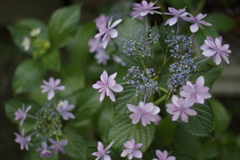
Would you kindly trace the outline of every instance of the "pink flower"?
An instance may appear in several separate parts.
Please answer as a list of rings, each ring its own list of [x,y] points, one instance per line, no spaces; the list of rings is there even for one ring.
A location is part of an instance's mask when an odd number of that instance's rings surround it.
[[[204,78],[205,77],[201,76],[196,80],[196,84],[193,84],[189,81],[188,81],[185,83],[187,84],[182,87],[183,89],[180,93],[181,96],[186,98],[190,106],[191,106],[195,103],[205,104],[204,103],[204,99],[207,99],[211,97],[211,96],[208,92],[209,88],[205,86],[204,85]]]
[[[132,112],[135,112],[128,116],[132,119],[132,123],[135,124],[139,122],[141,120],[143,126],[147,126],[145,125],[150,124],[151,121],[154,122],[157,120],[155,116],[160,112],[160,108],[156,106],[155,107],[153,103],[146,103],[145,105],[143,101],[139,102],[139,106],[136,106],[131,104],[127,104],[128,109]]]
[[[167,107],[167,112],[173,115],[172,117],[172,121],[176,121],[179,117],[180,115],[182,120],[182,121],[187,123],[188,121],[188,115],[193,116],[197,115],[197,112],[195,110],[191,109],[190,110],[191,104],[190,106],[186,99],[180,98],[179,98],[175,95],[173,95],[172,98],[172,103],[166,105]]]
[[[155,121],[153,121],[155,125],[158,125],[159,123],[162,119],[162,117],[158,114],[154,115],[154,117]]]
[[[180,18],[184,20],[188,19],[187,15],[189,14],[186,12],[185,13],[185,8],[177,10],[176,9],[172,7],[168,7],[168,9],[170,13],[165,13],[163,14],[175,16],[171,18],[166,21],[165,25],[169,24],[171,26],[177,23],[178,19]]]
[[[90,48],[89,52],[91,53],[96,52],[100,49],[103,49],[103,44],[100,40],[102,39],[99,38],[93,38],[88,41],[88,45]]]
[[[59,154],[57,153],[62,152],[64,155],[66,152],[62,147],[62,146],[66,146],[68,144],[68,140],[66,139],[61,140],[58,142],[53,139],[49,138],[49,140],[52,144],[49,148],[49,149],[53,149],[56,154]]]
[[[128,159],[132,159],[133,157],[140,158],[142,157],[142,152],[138,150],[142,145],[142,143],[135,144],[135,139],[130,140],[132,141],[126,141],[128,142],[124,143],[124,147],[128,148],[126,150],[125,148],[121,154],[121,157],[126,157],[128,154]]]
[[[161,14],[163,13],[153,10],[156,9],[157,9],[161,7],[152,7],[155,5],[157,1],[153,3],[154,2],[150,2],[148,3],[147,1],[143,0],[140,5],[140,3],[134,3],[133,5],[133,9],[135,12],[135,14],[133,18],[135,18],[139,16],[146,16],[148,14],[152,14],[156,13],[157,14]]]
[[[51,100],[54,96],[56,91],[59,90],[64,90],[65,88],[65,86],[57,86],[59,85],[61,81],[60,79],[56,79],[56,82],[53,77],[50,77],[49,80],[49,82],[48,82],[44,80],[43,79],[43,83],[46,85],[42,85],[41,88],[43,88],[42,93],[47,92],[48,92],[48,100]]]
[[[175,160],[177,159],[173,156],[169,156],[168,158],[168,153],[165,149],[164,152],[159,151],[161,150],[156,150],[156,154],[158,158],[159,159],[155,158],[152,160]]]
[[[229,64],[228,56],[229,56],[228,54],[232,52],[228,49],[229,47],[229,45],[227,44],[222,45],[222,37],[215,38],[215,42],[212,37],[208,36],[206,40],[204,41],[205,43],[199,48],[204,51],[203,52],[202,54],[207,57],[213,57],[213,60],[218,66],[221,62],[221,56],[225,61],[225,62]]]
[[[66,100],[64,101],[60,101],[60,102],[57,107],[57,110],[62,116],[64,120],[68,120],[70,118],[74,119],[76,117],[71,113],[67,111],[73,110],[72,109],[76,106],[72,105],[69,105],[68,101]]]
[[[107,24],[110,19],[110,17],[105,15],[106,14],[101,14],[98,18],[94,19],[94,21],[96,24],[97,28],[102,28],[100,27],[104,26],[102,27],[107,26]]]
[[[23,109],[19,109],[18,107],[18,111],[17,111],[13,114],[15,114],[15,120],[20,120],[21,118],[20,125],[21,126],[22,126],[24,122],[24,120],[25,120],[27,116],[27,112],[31,109],[31,105],[30,107],[29,105],[25,111],[24,105],[23,103],[22,108]]]
[[[102,36],[103,36],[103,40],[102,38],[103,44],[103,48],[105,49],[108,44],[108,42],[109,42],[111,38],[116,38],[118,35],[118,33],[116,29],[113,28],[118,25],[122,20],[123,19],[120,19],[116,21],[112,24],[111,25],[112,19],[112,17],[108,22],[108,24],[105,24],[105,22],[100,23],[100,21],[97,25],[98,29],[99,29],[99,33],[95,35],[94,39],[95,38],[98,38]]]
[[[93,156],[97,156],[96,160],[99,160],[101,157],[101,160],[111,160],[111,158],[108,154],[111,152],[109,151],[108,151],[113,144],[113,142],[111,142],[104,150],[104,146],[103,143],[99,141],[98,144],[98,148],[97,146],[98,152],[96,152],[92,153]]]
[[[106,65],[107,63],[108,58],[109,60],[109,55],[107,54],[106,53],[104,49],[102,48],[103,49],[98,49],[97,52],[94,57],[97,61],[98,64],[101,64]]]
[[[204,14],[204,15],[201,13],[199,13],[195,18],[193,15],[189,14],[190,18],[187,20],[189,21],[193,23],[194,23],[194,24],[190,26],[190,29],[192,33],[194,33],[198,31],[199,27],[203,29],[202,25],[211,26],[213,25],[209,23],[204,21],[205,20],[201,20],[207,16],[207,14]]]
[[[16,136],[15,142],[20,144],[20,148],[22,151],[25,147],[27,151],[28,149],[28,145],[31,143],[29,143],[31,139],[31,136],[30,135],[26,136],[24,136],[24,130],[19,132],[21,133],[19,134],[14,132],[14,133]]]
[[[111,74],[113,75],[108,76],[108,73],[104,70],[100,77],[101,79],[101,81],[97,81],[92,87],[95,89],[99,89],[99,92],[102,92],[100,96],[100,101],[102,101],[104,99],[105,95],[109,96],[111,100],[115,102],[115,97],[113,92],[111,91],[117,92],[117,93],[122,91],[123,89],[123,88],[120,84],[116,84],[116,81],[114,80],[117,74],[118,73]]]
[[[40,157],[51,157],[51,152],[47,149],[50,149],[47,144],[47,143],[43,141],[42,144],[42,149],[41,147],[37,147],[39,148],[34,151],[40,152]]]

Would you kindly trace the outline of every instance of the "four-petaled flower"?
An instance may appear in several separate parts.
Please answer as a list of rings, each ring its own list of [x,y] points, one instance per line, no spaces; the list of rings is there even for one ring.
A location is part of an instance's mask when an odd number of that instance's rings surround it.
[[[132,119],[132,123],[135,124],[139,122],[141,120],[143,126],[147,126],[145,125],[150,124],[151,121],[154,122],[157,120],[155,116],[160,112],[160,108],[156,106],[155,107],[153,103],[148,103],[144,104],[144,102],[140,101],[139,104],[139,106],[136,106],[131,104],[127,104],[128,109],[132,112],[135,112],[128,116]]]
[[[104,150],[104,147],[103,143],[99,141],[98,144],[98,148],[97,146],[98,152],[96,152],[92,153],[93,156],[97,156],[96,160],[99,160],[101,157],[101,160],[111,160],[111,158],[108,154],[111,152],[109,150],[112,145],[113,145],[113,142],[111,142]]]
[[[30,37],[29,39],[26,35],[23,40],[22,45],[23,46],[25,51],[28,51],[30,47]]]
[[[67,111],[73,110],[72,109],[76,106],[72,105],[69,105],[68,101],[66,100],[64,101],[60,101],[60,102],[57,107],[57,110],[62,116],[64,120],[68,120],[70,118],[74,119],[76,117],[71,113]]]
[[[118,73],[111,74],[113,75],[108,76],[108,73],[104,70],[100,77],[101,79],[101,81],[97,81],[92,87],[95,89],[99,89],[99,92],[102,92],[100,96],[100,101],[102,101],[104,99],[105,95],[109,96],[111,100],[115,102],[115,97],[113,92],[112,91],[116,92],[120,92],[124,89],[123,88],[120,84],[116,84],[116,81],[114,80],[117,74]]]
[[[104,25],[104,23],[98,23],[97,26],[99,30],[99,33],[95,35],[94,39],[95,38],[98,38],[102,36],[103,36],[103,40],[102,38],[103,44],[103,48],[105,49],[108,44],[108,42],[109,42],[111,38],[116,38],[118,35],[118,33],[116,29],[113,28],[118,25],[122,20],[123,19],[120,19],[116,21],[112,24],[111,25],[112,20],[112,16],[111,19],[107,22],[109,23]]]
[[[60,79],[56,79],[56,82],[53,77],[50,77],[49,80],[49,82],[48,82],[44,80],[43,79],[43,83],[46,85],[41,85],[41,88],[43,88],[42,93],[47,92],[48,92],[48,100],[50,100],[54,97],[55,93],[57,90],[61,90],[61,91],[65,89],[65,86],[57,86],[59,85],[61,81]]]
[[[29,105],[25,111],[24,105],[23,103],[22,108],[23,109],[18,108],[18,112],[17,110],[14,114],[15,114],[15,120],[20,120],[21,118],[20,125],[21,126],[22,126],[24,122],[24,120],[25,120],[27,116],[27,112],[31,109],[31,105],[30,107]]]
[[[177,159],[173,156],[169,156],[168,158],[168,153],[165,149],[162,153],[160,150],[156,150],[156,154],[158,158],[159,159],[155,158],[152,160],[175,160]]]
[[[47,149],[50,149],[45,141],[43,141],[41,145],[42,145],[42,149],[41,147],[38,147],[38,149],[34,150],[40,152],[40,157],[51,157],[51,152]]]
[[[133,9],[135,12],[135,14],[133,18],[135,18],[139,16],[146,16],[148,14],[152,14],[156,13],[157,14],[161,14],[163,13],[153,10],[156,9],[157,9],[161,7],[152,7],[155,5],[157,1],[153,3],[154,2],[150,2],[148,3],[147,1],[143,0],[140,5],[140,3],[134,3],[133,5]]]
[[[31,139],[31,136],[30,135],[26,136],[24,136],[24,130],[19,132],[21,133],[19,134],[14,132],[14,133],[16,136],[15,142],[20,144],[20,148],[22,151],[25,147],[26,150],[28,150],[28,145],[31,143],[29,143]]]
[[[133,157],[140,158],[142,157],[142,152],[138,150],[142,145],[142,143],[135,144],[135,139],[130,140],[132,141],[126,141],[128,142],[124,143],[124,147],[128,148],[126,150],[125,148],[121,154],[121,157],[126,157],[128,154],[128,159],[132,159]]]
[[[176,121],[179,117],[180,115],[182,120],[182,121],[187,123],[188,121],[188,115],[193,116],[197,115],[197,112],[195,110],[191,109],[190,110],[191,105],[189,105],[188,101],[186,99],[180,98],[179,98],[175,95],[173,95],[172,98],[172,103],[166,105],[167,107],[167,112],[173,115],[172,117],[172,121]]]
[[[195,23],[191,25],[190,28],[191,32],[194,33],[198,31],[199,27],[203,29],[202,25],[211,26],[213,25],[209,23],[204,21],[205,20],[201,20],[207,16],[207,14],[204,14],[204,15],[201,13],[200,13],[195,17],[189,13],[190,18],[187,20],[192,23]]]
[[[53,139],[49,138],[49,140],[52,144],[53,145],[49,146],[49,149],[53,149],[56,154],[58,154],[60,152],[64,154],[67,152],[61,147],[67,145],[68,144],[68,140],[66,139],[61,140],[58,142]]]
[[[193,105],[194,103],[198,103],[202,104],[204,103],[204,99],[207,99],[211,97],[212,96],[208,93],[209,87],[204,86],[204,78],[205,77],[201,76],[197,78],[196,83],[197,84],[193,84],[189,81],[186,82],[186,86],[185,84],[182,88],[184,89],[180,92],[180,94],[182,97],[186,97],[187,101],[188,101],[189,105]]]
[[[229,47],[229,45],[227,44],[222,45],[222,37],[215,38],[215,42],[212,37],[208,36],[207,35],[207,39],[203,42],[206,42],[199,48],[204,51],[203,52],[202,54],[207,57],[213,57],[213,60],[218,66],[221,62],[221,57],[229,64],[228,56],[229,56],[228,54],[232,52],[228,49]]]
[[[171,26],[177,23],[178,19],[180,18],[184,20],[186,20],[189,18],[187,17],[188,13],[186,11],[185,13],[185,8],[177,10],[175,8],[171,7],[168,8],[169,12],[170,13],[165,13],[163,14],[175,16],[171,18],[166,21],[165,25],[169,24]]]
[[[42,28],[36,28],[32,29],[32,31],[30,33],[31,36],[34,37],[38,35],[39,33],[40,35],[41,29]]]

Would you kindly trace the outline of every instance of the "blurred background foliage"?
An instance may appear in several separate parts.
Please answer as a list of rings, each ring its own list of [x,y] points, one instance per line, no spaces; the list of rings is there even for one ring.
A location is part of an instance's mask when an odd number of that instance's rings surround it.
[[[103,110],[111,116],[111,108],[105,108],[100,106],[109,106],[109,101],[104,101],[103,104],[84,97],[82,93],[89,93],[85,95],[99,96],[96,92],[92,92],[92,89],[83,86],[91,86],[99,77],[103,70],[107,68],[113,72],[118,70],[120,77],[127,69],[115,63],[110,61],[108,67],[96,64],[92,54],[89,54],[87,42],[95,33],[95,25],[92,21],[101,13],[112,14],[116,19],[120,17],[126,17],[131,9],[132,0],[119,1],[107,0],[90,1],[84,0],[53,0],[50,2],[47,0],[38,1],[34,0],[23,0],[20,2],[14,0],[0,1],[0,34],[0,68],[1,72],[0,83],[1,120],[0,141],[0,150],[1,158],[13,160],[25,158],[25,151],[21,151],[18,144],[14,142],[15,137],[13,133],[17,131],[17,126],[6,117],[5,112],[10,113],[15,111],[4,111],[4,103],[14,104],[18,101],[8,101],[15,97],[18,99],[23,99],[27,97],[40,103],[44,101],[46,96],[40,92],[40,88],[30,85],[25,85],[25,79],[29,79],[39,86],[42,79],[54,75],[59,78],[63,79],[62,84],[66,86],[67,90],[60,95],[65,97],[71,102],[82,106],[80,111],[73,111],[76,113],[81,113],[81,115],[76,115],[75,121],[69,121],[67,126],[82,128],[87,136],[92,137],[90,130],[94,129],[98,132],[103,132],[108,125],[110,117],[105,117],[99,125],[93,123],[92,126],[88,126],[89,121],[95,121],[91,117],[98,119],[99,115],[96,111]],[[159,136],[153,142],[153,147],[161,149],[169,149],[185,158],[182,159],[215,160],[239,159],[240,155],[240,131],[239,127],[240,101],[240,89],[238,80],[240,68],[240,63],[239,52],[235,46],[239,48],[240,40],[240,2],[235,0],[159,0],[158,5],[162,6],[162,11],[167,12],[167,7],[170,6],[178,8],[182,8],[186,6],[188,11],[195,15],[200,12],[208,14],[206,21],[213,24],[213,27],[207,27],[197,33],[197,42],[201,45],[206,35],[216,37],[220,35],[227,39],[224,43],[229,43],[232,53],[230,56],[230,66],[222,66],[227,68],[227,73],[223,72],[223,77],[220,78],[212,92],[214,99],[210,100],[215,117],[215,129],[212,135],[214,139],[193,137],[184,130],[178,127],[170,121],[167,117],[162,120],[156,131]],[[26,34],[37,24],[42,28],[41,38],[50,41],[52,45],[48,53],[37,63],[33,63],[32,55],[22,50],[20,45],[21,39],[17,40],[19,38],[12,39],[10,34],[18,36],[14,29],[23,26],[32,26],[27,31],[23,30],[20,34]],[[71,17],[67,15],[52,15],[55,10],[67,6],[74,4],[81,2],[81,13],[77,12],[73,16],[80,16],[79,21],[71,21]],[[70,37],[64,35],[64,28],[59,29],[55,22],[51,24],[52,21],[57,20],[58,16],[65,16],[65,21],[72,23],[77,23],[76,28],[65,28],[74,34]],[[160,24],[164,19],[160,19],[153,15],[151,22]],[[151,147],[148,153],[144,158],[151,159]],[[29,19],[25,22],[18,23],[21,19]],[[234,88],[225,93],[226,89]],[[28,158],[32,156],[35,156],[28,153]],[[222,85],[223,81],[229,84]],[[68,97],[71,93],[75,96]],[[164,104],[161,104],[161,108],[164,108]],[[66,67],[60,68],[61,64]],[[47,24],[49,29],[45,30]],[[61,36],[57,37],[54,33]],[[31,94],[26,95],[27,91]]]

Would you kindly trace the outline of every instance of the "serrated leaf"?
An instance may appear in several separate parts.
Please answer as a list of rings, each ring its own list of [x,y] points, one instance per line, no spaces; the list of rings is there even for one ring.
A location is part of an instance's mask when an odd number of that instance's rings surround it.
[[[212,137],[211,134],[212,131],[214,126],[214,117],[213,112],[209,104],[210,103],[205,102],[205,104],[199,104],[195,103],[191,108],[195,110],[197,113],[197,115],[195,116],[189,116],[188,119],[189,117],[188,123],[186,123],[180,120],[180,117],[176,122],[176,124],[182,127],[188,131],[192,135],[201,137],[206,136]]]
[[[135,87],[131,85],[124,85],[124,90],[116,95],[116,101],[114,105],[114,117],[121,115],[130,113],[130,112],[127,107],[127,104],[139,105],[137,104],[144,99],[144,94],[140,92],[138,96],[136,96],[136,87]]]
[[[26,93],[32,90],[36,87],[39,86],[40,88],[40,84],[44,76],[45,72],[42,65],[38,61],[32,60],[27,60],[23,62],[17,67],[13,79],[12,87],[15,94]]]
[[[135,143],[141,143],[143,144],[141,148],[140,149],[143,153],[147,150],[150,145],[152,140],[153,140],[155,128],[154,124],[147,125],[146,127],[142,126],[141,122],[140,122],[136,124],[132,124],[131,120],[128,115],[122,115],[118,117],[113,119],[112,124],[108,132],[107,138],[107,142],[114,142],[113,146],[112,147],[119,155],[124,148],[123,143],[127,142],[125,141],[129,141],[133,138],[135,139]]]
[[[226,32],[231,30],[234,26],[235,25],[233,20],[229,17],[226,15],[222,13],[210,13],[210,15],[209,13],[205,19],[205,21],[211,23],[213,28],[217,29],[218,31],[222,31]]]
[[[48,31],[49,39],[53,48],[57,48],[62,47],[68,44],[70,40],[73,36],[77,28],[78,23],[80,18],[80,5],[73,5],[73,6],[61,8],[55,11],[51,17],[49,24]]]
[[[64,148],[66,152],[66,154],[74,160],[87,160],[87,148],[85,142],[84,137],[79,134],[76,133],[71,131],[68,131],[64,132],[64,133],[66,137],[67,140],[68,138],[68,143]]]
[[[48,52],[45,54],[44,55],[42,58],[42,62],[45,69],[51,70],[54,71],[58,71],[56,72],[60,71],[60,66],[61,60],[60,53],[58,49],[54,49],[56,50],[53,50],[49,52]]]

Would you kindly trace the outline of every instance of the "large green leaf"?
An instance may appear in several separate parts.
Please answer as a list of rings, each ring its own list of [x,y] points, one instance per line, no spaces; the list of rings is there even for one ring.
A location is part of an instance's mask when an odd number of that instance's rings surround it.
[[[27,51],[25,51],[23,45],[22,47],[23,38],[26,36],[30,37],[30,33],[32,29],[37,28],[41,28],[41,33],[39,34],[39,38],[42,38],[46,40],[48,39],[47,30],[45,24],[44,25],[41,21],[33,19],[25,19],[20,21],[14,25],[10,26],[7,27],[11,34],[13,40],[16,45],[22,52],[31,53],[33,52],[33,48],[29,47],[31,48]]]
[[[136,145],[137,143],[141,143],[143,144],[141,148],[140,149],[143,153],[148,149],[152,141],[153,140],[155,127],[154,124],[151,124],[144,127],[140,122],[136,124],[132,124],[131,120],[128,115],[122,115],[113,119],[112,124],[108,132],[107,138],[107,142],[114,142],[113,146],[112,147],[119,155],[124,148],[123,143],[127,142],[125,141],[129,141],[133,138],[135,139]]]
[[[65,139],[65,135],[67,140],[68,138],[68,143],[64,148],[66,152],[67,156],[71,157],[74,160],[87,160],[87,149],[85,141],[83,136],[80,135],[74,132],[70,131],[66,131],[64,137]]]
[[[40,84],[44,76],[45,72],[42,65],[38,61],[32,60],[27,60],[23,62],[17,67],[13,79],[12,87],[15,94],[26,93],[32,90],[36,87],[40,87]]]
[[[206,136],[212,137],[211,134],[212,131],[214,126],[214,117],[213,112],[209,104],[210,103],[205,102],[205,104],[199,104],[195,103],[191,108],[195,110],[197,113],[197,115],[195,116],[189,116],[189,120],[188,123],[186,123],[180,120],[182,118],[179,118],[176,122],[176,124],[186,129],[192,135],[201,137]]]
[[[43,55],[42,60],[43,65],[45,69],[48,69],[54,71],[60,71],[60,67],[61,61],[60,53],[58,49],[54,49],[56,50],[52,50]]]
[[[80,18],[80,5],[72,5],[74,6],[66,7],[62,8],[55,11],[51,17],[49,24],[48,31],[49,39],[53,48],[62,47],[68,44],[70,40],[74,34],[77,28],[78,23]]]
[[[144,99],[144,94],[140,92],[138,96],[136,96],[136,87],[135,87],[131,85],[124,85],[124,90],[116,95],[116,101],[114,105],[114,117],[121,115],[130,113],[130,112],[127,107],[127,104],[139,105],[137,104]]]
[[[224,14],[220,13],[211,13],[205,18],[205,22],[206,21],[212,24],[212,27],[220,31],[222,31],[226,32],[231,30],[234,26],[235,25],[233,20],[231,18]]]

